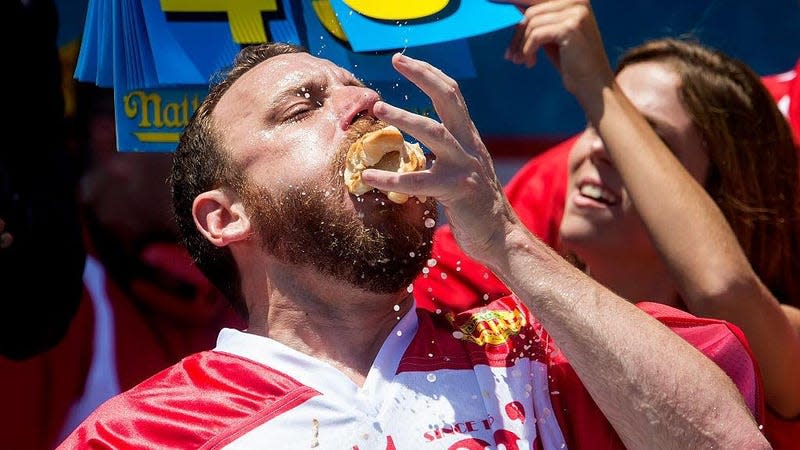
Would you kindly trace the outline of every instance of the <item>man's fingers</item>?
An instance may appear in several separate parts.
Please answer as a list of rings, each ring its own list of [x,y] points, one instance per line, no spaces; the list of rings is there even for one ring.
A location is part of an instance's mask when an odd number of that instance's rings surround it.
[[[438,115],[444,125],[458,141],[471,144],[475,134],[473,125],[468,113],[465,101],[456,82],[437,68],[425,62],[398,53],[393,56],[392,61],[396,70],[422,90],[431,100]]]
[[[432,197],[437,197],[441,194],[443,189],[430,170],[402,173],[373,169],[367,169],[362,172],[362,178],[363,182],[380,190],[390,192],[399,192],[411,195],[418,195]]]
[[[432,151],[439,161],[453,161],[459,158],[458,153],[463,151],[457,141],[444,125],[430,118],[411,113],[381,101],[373,105],[373,112],[377,118],[396,126],[403,131],[413,136]]]

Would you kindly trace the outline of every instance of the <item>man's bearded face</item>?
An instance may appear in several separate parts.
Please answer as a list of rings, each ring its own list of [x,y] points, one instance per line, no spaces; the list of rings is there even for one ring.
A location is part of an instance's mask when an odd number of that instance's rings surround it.
[[[254,223],[266,250],[275,257],[286,263],[311,266],[337,279],[376,293],[395,293],[406,287],[415,278],[430,256],[433,227],[425,227],[425,219],[437,219],[436,203],[431,198],[423,205],[428,214],[412,214],[408,204],[418,201],[413,197],[404,205],[394,204],[380,194],[367,194],[354,202],[355,209],[344,208],[346,192],[342,176],[346,154],[351,144],[364,133],[382,128],[387,124],[365,116],[353,124],[332,162],[328,180],[322,183],[311,181],[288,187],[276,197],[248,182],[242,193],[247,208],[253,212]]]

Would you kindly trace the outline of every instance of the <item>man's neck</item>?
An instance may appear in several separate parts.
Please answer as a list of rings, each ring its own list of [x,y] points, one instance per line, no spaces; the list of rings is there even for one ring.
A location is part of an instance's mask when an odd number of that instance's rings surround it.
[[[393,294],[378,294],[365,291],[323,275],[311,268],[272,263],[268,268],[269,282],[265,292],[261,289],[246,293],[251,308],[248,332],[269,337],[294,349],[333,365],[358,385],[362,385],[383,343],[397,323],[413,306],[413,297],[405,291]]]

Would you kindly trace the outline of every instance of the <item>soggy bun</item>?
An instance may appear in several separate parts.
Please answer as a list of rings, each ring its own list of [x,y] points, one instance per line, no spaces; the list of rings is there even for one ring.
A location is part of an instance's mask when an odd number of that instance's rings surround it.
[[[373,187],[364,183],[361,176],[362,171],[368,168],[372,168],[402,173],[424,170],[426,165],[426,159],[422,150],[418,144],[412,144],[405,141],[400,131],[395,126],[388,126],[382,129],[365,134],[352,144],[347,154],[344,175],[344,181],[350,193],[359,196],[373,189]],[[404,203],[409,199],[409,194],[387,191],[383,191],[392,202],[400,204]],[[420,197],[420,201],[425,201],[425,197]]]

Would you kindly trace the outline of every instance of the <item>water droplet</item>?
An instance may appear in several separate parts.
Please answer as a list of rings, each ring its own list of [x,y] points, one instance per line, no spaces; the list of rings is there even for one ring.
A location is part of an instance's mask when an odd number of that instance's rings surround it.
[[[431,373],[429,373],[428,375],[427,373],[426,379],[430,382],[435,382],[437,378],[435,374]]]
[[[309,97],[310,99],[310,93],[306,92],[304,93],[304,97],[308,99]]]
[[[415,258],[415,252],[411,251],[409,254],[409,256],[413,258],[414,256]]]
[[[428,274],[430,270],[428,267],[424,267],[422,270],[423,275],[424,274]]]
[[[434,356],[433,353],[428,353],[428,357],[432,358]]]
[[[440,275],[443,280],[446,279],[447,279],[447,274],[443,272]]]
[[[398,311],[400,310],[400,306],[396,304],[396,305],[393,306],[394,311]]]
[[[434,258],[431,258],[427,260],[427,265],[428,267],[432,267],[436,266],[437,262],[438,261]]]
[[[399,329],[396,333],[398,337],[401,336],[402,336],[402,331],[400,330]]]
[[[431,218],[426,218],[424,224],[426,228],[433,228],[435,225],[435,220]]]
[[[484,294],[483,296],[483,300],[488,301],[489,297],[489,295],[488,294]]]
[[[438,308],[435,311],[435,312],[437,315],[442,313],[442,310]]]
[[[413,284],[409,284],[406,289],[408,293],[412,293],[413,291]]]
[[[454,331],[452,334],[452,335],[455,339],[459,339],[459,340],[463,338],[464,336],[464,334],[460,331]]]
[[[486,279],[490,278],[489,277],[489,276],[488,272],[484,272],[483,274],[483,278]]]

